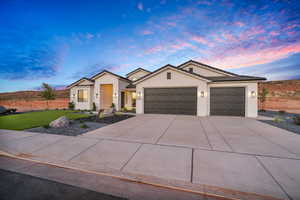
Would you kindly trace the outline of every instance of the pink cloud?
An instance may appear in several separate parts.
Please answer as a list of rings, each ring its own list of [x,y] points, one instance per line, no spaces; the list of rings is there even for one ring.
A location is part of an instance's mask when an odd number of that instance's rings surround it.
[[[236,42],[237,41],[235,37],[231,34],[227,33],[225,33],[221,35],[228,41],[231,42]]]
[[[280,34],[279,32],[275,31],[271,31],[269,34],[273,36],[276,36]]]
[[[199,4],[206,5],[210,6],[208,5],[212,5],[212,2],[204,0],[201,0],[197,2]]]
[[[239,21],[238,21],[233,24],[241,27],[245,26],[245,24]]]
[[[252,51],[252,50],[244,48],[235,49],[235,51],[229,53],[232,55],[222,56],[216,54],[212,56],[209,58],[204,59],[204,61],[211,65],[223,68],[235,68],[251,66],[260,64],[264,64],[272,62],[279,59],[285,58],[294,53],[296,53],[300,52],[300,43],[295,43],[297,44],[291,44],[287,46],[283,46],[275,48],[273,47],[267,48],[265,49]]]
[[[153,32],[149,30],[144,30],[140,33],[143,35],[149,35],[153,34]]]
[[[144,51],[146,55],[147,54],[152,54],[163,50],[165,48],[161,45],[156,45],[158,46],[155,46]]]
[[[214,44],[210,42],[206,39],[200,36],[192,36],[191,39],[192,40],[198,43],[200,43],[210,47],[214,46]]]
[[[253,27],[248,29],[244,31],[240,34],[238,36],[239,40],[247,40],[252,37],[255,36],[259,35],[266,32],[265,31],[261,26],[255,26],[257,27]]]
[[[177,23],[176,25],[176,22],[174,22],[168,21],[170,22],[165,22],[165,24],[169,26],[176,27]]]
[[[173,50],[171,49],[180,50],[188,47],[192,48],[196,48],[196,47],[189,43],[185,42],[178,42],[180,43],[173,44],[169,46],[169,49]]]
[[[143,3],[141,2],[140,2],[137,4],[137,8],[141,11],[145,10],[144,9]]]

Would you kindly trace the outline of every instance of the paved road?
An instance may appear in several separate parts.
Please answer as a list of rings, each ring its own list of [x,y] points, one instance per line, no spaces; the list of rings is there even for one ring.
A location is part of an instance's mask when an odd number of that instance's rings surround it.
[[[19,173],[4,170],[0,170],[0,196],[2,200],[31,200],[35,199],[50,200],[85,200],[121,200],[125,198],[116,197],[109,195],[100,193],[77,187],[56,182],[45,179]]]
[[[84,199],[88,200],[99,199],[104,200],[108,199],[115,200],[121,199],[140,200],[174,199],[175,200],[212,200],[216,198],[191,193],[156,187],[139,183],[126,181],[110,177],[86,173],[68,169],[61,168],[43,164],[39,164],[32,162],[0,156],[0,199],[5,200],[50,199],[48,200],[63,199],[68,199],[72,200],[77,199]]]

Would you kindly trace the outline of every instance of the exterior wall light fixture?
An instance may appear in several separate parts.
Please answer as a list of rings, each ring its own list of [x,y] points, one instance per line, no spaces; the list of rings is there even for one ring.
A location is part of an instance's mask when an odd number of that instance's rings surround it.
[[[140,99],[142,98],[142,93],[139,91],[137,94],[137,98]]]
[[[256,92],[255,91],[251,91],[251,96],[252,98],[256,97]]]
[[[114,98],[117,98],[118,96],[119,95],[115,92],[113,95]]]
[[[98,98],[98,93],[96,93],[96,98]]]
[[[203,91],[199,92],[198,91],[198,96],[204,98],[205,96],[205,92]]]

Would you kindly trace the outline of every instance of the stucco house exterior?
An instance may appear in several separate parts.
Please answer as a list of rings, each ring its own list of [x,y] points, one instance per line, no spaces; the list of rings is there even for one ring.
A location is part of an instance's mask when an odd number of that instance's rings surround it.
[[[181,114],[202,116],[219,115],[257,117],[257,111],[258,107],[257,98],[258,82],[266,80],[265,78],[234,74],[196,61],[190,60],[178,66],[174,66],[169,64],[151,72],[142,68],[139,68],[129,73],[124,77],[105,70],[89,78],[84,77],[68,86],[70,90],[70,101],[75,104],[75,109],[82,109],[91,110],[95,104],[97,110],[109,108],[113,103],[118,111],[125,107],[128,110],[135,109],[137,114],[147,113],[162,114]]]

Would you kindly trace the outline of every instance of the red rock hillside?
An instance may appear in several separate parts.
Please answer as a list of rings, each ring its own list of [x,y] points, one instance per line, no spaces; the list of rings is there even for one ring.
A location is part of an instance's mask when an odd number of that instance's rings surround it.
[[[265,87],[268,91],[268,94],[266,100],[264,104],[259,103],[259,108],[261,109],[263,108],[267,110],[283,110],[289,112],[296,113],[300,113],[300,81],[299,79],[297,80],[273,81],[265,82],[259,84],[259,89],[260,93]]]
[[[17,108],[17,111],[41,110],[44,109],[59,109],[68,108],[69,96],[69,90],[56,90],[55,92],[56,96],[56,100],[49,100],[48,102],[41,97],[41,92],[39,91],[24,91],[5,93],[0,93],[0,104],[1,106],[5,106],[7,108]]]

